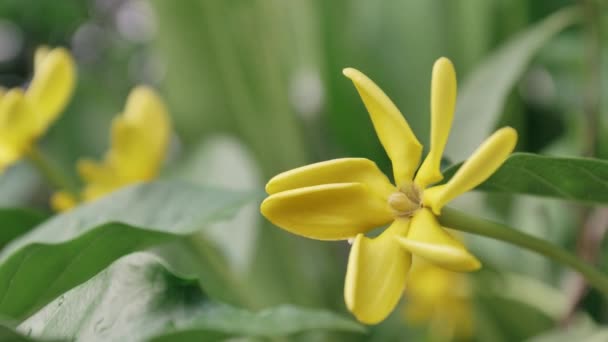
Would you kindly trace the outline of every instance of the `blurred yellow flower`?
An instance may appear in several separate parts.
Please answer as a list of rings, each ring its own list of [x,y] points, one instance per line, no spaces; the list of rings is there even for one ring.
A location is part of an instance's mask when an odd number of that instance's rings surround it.
[[[407,321],[413,324],[429,324],[429,333],[436,337],[432,340],[442,341],[449,341],[455,339],[466,339],[472,337],[474,328],[471,287],[466,275],[446,270],[417,258],[413,262],[409,275],[406,296],[405,317]]]
[[[0,88],[0,173],[24,156],[40,136],[44,134],[49,127],[59,116],[65,108],[73,92],[76,77],[75,62],[67,50],[63,48],[50,49],[46,47],[39,47],[35,53],[34,74],[29,87],[25,90],[20,88],[4,89]]]
[[[165,158],[170,139],[171,127],[169,115],[165,105],[159,96],[150,88],[141,86],[132,90],[128,98],[124,112],[113,120],[111,134],[111,145],[102,162],[85,159],[78,162],[77,169],[79,174],[86,184],[79,199],[75,198],[69,193],[62,191],[55,193],[51,201],[53,207],[57,210],[66,210],[74,206],[80,201],[90,201],[122,187],[136,182],[152,180],[156,177]]]
[[[507,127],[498,130],[480,146],[446,184],[432,185],[442,180],[440,163],[451,125],[456,102],[456,77],[452,63],[446,58],[440,58],[433,66],[431,92],[431,132],[430,151],[419,169],[422,148],[400,111],[380,88],[362,73],[348,67],[343,73],[353,81],[369,113],[379,139],[392,162],[395,187],[371,160],[357,158],[343,158],[313,164],[282,173],[271,179],[265,187],[269,195],[260,206],[262,214],[276,225],[292,233],[319,240],[341,240],[354,238],[347,269],[344,294],[347,307],[362,323],[374,324],[384,320],[397,304],[404,289],[413,254],[440,267],[455,271],[471,271],[480,268],[480,262],[457,240],[441,227],[436,217],[446,203],[483,182],[502,164],[515,147],[517,135],[514,129]],[[390,225],[376,238],[365,237],[364,233],[385,225]]]

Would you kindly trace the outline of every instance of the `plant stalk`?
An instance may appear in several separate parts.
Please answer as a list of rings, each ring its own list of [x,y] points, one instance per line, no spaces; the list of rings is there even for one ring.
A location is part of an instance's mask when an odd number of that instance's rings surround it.
[[[77,188],[72,184],[67,176],[46,156],[39,150],[37,146],[31,146],[28,150],[26,155],[31,164],[38,170],[55,190],[62,190],[68,192],[75,198],[79,197]]]
[[[579,272],[587,281],[592,286],[603,293],[604,295],[608,296],[608,277],[594,267],[567,251],[546,241],[522,232],[508,226],[472,216],[450,208],[444,208],[439,218],[440,223],[449,228],[488,237],[510,243],[537,253],[559,262]]]

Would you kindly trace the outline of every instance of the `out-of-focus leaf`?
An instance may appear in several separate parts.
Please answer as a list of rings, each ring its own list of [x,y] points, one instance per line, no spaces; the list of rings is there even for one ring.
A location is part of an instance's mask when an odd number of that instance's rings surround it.
[[[15,207],[24,205],[28,201],[39,185],[39,178],[34,169],[25,163],[19,163],[13,166],[12,166],[0,175],[0,206],[5,207]]]
[[[484,321],[489,319],[493,321],[506,341],[521,341],[532,336],[534,336],[554,326],[554,321],[539,310],[521,301],[503,298],[498,296],[489,296],[486,295],[478,297],[478,301],[481,307],[481,313]]]
[[[212,184],[227,189],[238,191],[253,191],[263,187],[259,170],[248,149],[238,139],[228,136],[214,136],[208,138],[191,152],[185,162],[180,164],[171,178],[179,179],[203,186]],[[209,225],[202,234],[208,239],[216,243],[229,261],[231,268],[241,274],[247,271],[254,256],[256,242],[260,224],[259,209],[257,203],[251,203],[245,206],[231,219]]]
[[[365,329],[357,323],[327,311],[307,309],[288,306],[266,309],[256,313],[225,305],[209,302],[194,281],[175,276],[158,258],[148,253],[135,253],[120,260],[87,282],[66,293],[20,325],[18,330],[31,332],[32,336],[72,339],[79,341],[139,341],[151,339],[155,341],[212,341],[233,336],[275,337],[319,329],[360,332]]]
[[[18,332],[3,324],[0,324],[0,342],[50,342],[51,340],[43,339],[36,339],[29,337],[25,336]],[[52,340],[53,341],[59,341],[57,340]]]
[[[354,321],[325,310],[302,308],[290,305],[284,305],[255,312],[218,304],[209,304],[200,308],[195,315],[182,324],[178,324],[174,331],[153,339],[154,342],[183,340],[179,338],[186,335],[193,341],[202,341],[209,333],[225,335],[225,337],[236,336],[270,337],[283,336],[314,330],[335,330],[351,332],[364,332],[365,328]]]
[[[488,180],[480,185],[477,190],[507,193],[532,195],[550,197],[592,203],[608,203],[608,161],[598,159],[553,157],[526,153],[514,153],[506,161]],[[448,168],[444,173],[447,179],[451,178],[462,164],[458,164]]]
[[[568,342],[572,341],[583,342],[602,342],[608,340],[608,328],[599,326],[589,318],[585,316],[577,316],[566,328],[562,327],[550,330],[527,340],[527,342]]]
[[[90,278],[121,256],[158,244],[176,240],[200,230],[207,224],[231,215],[244,204],[251,200],[252,195],[223,190],[202,188],[182,183],[160,182],[133,186],[116,192],[100,200],[80,207],[49,220],[8,245],[0,255],[0,315],[19,320],[26,316],[66,291]],[[230,296],[223,284],[209,279],[205,284],[209,293],[223,299]]]
[[[46,215],[32,210],[20,208],[0,208],[0,249],[4,247],[9,242],[17,237],[26,233],[34,227],[42,222],[46,217]]]
[[[571,8],[566,8],[555,13],[545,19],[541,22],[512,38],[484,60],[466,79],[461,88],[457,103],[453,132],[446,148],[446,155],[456,160],[462,160],[488,136],[497,123],[506,99],[510,92],[522,75],[532,58],[547,41],[568,26],[575,22],[578,17],[578,10]]]

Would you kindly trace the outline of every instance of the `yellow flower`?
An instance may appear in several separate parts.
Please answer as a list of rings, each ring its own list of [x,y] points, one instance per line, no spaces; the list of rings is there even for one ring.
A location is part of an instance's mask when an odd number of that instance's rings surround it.
[[[446,270],[417,258],[413,263],[408,279],[406,294],[407,304],[405,308],[405,317],[408,322],[415,324],[430,323],[430,333],[435,336],[437,341],[448,341],[454,338],[463,339],[470,338],[473,334],[474,323],[473,318],[473,311],[471,299],[471,288],[467,277],[463,274]]]
[[[93,200],[121,187],[137,182],[150,180],[156,177],[165,158],[170,138],[171,126],[168,112],[162,100],[151,88],[141,86],[134,89],[128,97],[124,113],[116,117],[112,123],[111,146],[102,163],[86,159],[78,161],[77,170],[86,185],[81,195],[83,201]],[[77,204],[79,200],[64,191],[55,193],[51,201],[54,208],[58,210],[66,210]]]
[[[5,89],[0,88],[0,172],[23,157],[38,137],[44,134],[50,125],[55,121],[65,108],[73,92],[76,75],[74,60],[66,49],[58,48],[50,50],[46,47],[41,47],[36,50],[34,65],[34,74],[29,86],[25,91],[21,88]]]
[[[431,127],[430,152],[416,173],[423,149],[399,110],[377,85],[359,71],[349,68],[344,70],[344,74],[353,81],[369,113],[379,139],[392,162],[395,185],[380,171],[374,161],[358,158],[343,158],[313,164],[282,173],[271,179],[265,187],[270,196],[262,202],[261,211],[265,217],[278,226],[295,234],[319,240],[341,240],[354,238],[347,267],[344,295],[347,307],[361,322],[372,324],[382,321],[394,308],[402,295],[411,263],[412,254],[436,265],[454,271],[471,271],[480,268],[480,263],[463,245],[440,226],[436,217],[447,202],[483,182],[500,166],[512,151],[518,137],[514,129],[507,127],[498,130],[480,146],[446,184],[432,185],[442,180],[440,162],[452,122],[456,98],[456,75],[452,64],[447,58],[440,58],[433,67],[431,91]],[[364,233],[384,225],[389,225],[377,238],[366,237]]]

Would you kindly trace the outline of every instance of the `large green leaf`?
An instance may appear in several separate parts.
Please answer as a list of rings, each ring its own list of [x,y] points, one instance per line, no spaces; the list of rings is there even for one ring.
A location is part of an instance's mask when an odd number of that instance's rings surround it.
[[[446,155],[455,160],[465,159],[491,132],[497,123],[507,97],[526,69],[532,58],[547,41],[575,21],[578,16],[578,10],[570,8],[566,8],[552,15],[509,40],[497,50],[489,56],[468,76],[463,84],[458,98],[453,131],[446,149]]]
[[[256,313],[226,305],[209,302],[198,286],[193,281],[175,276],[157,257],[149,253],[141,252],[124,257],[87,282],[67,292],[20,325],[18,330],[31,332],[32,336],[48,338],[61,338],[79,341],[138,341],[152,339],[156,341],[207,341],[234,336],[274,337],[321,329],[361,332],[364,328],[351,320],[326,311],[284,306],[263,310]]]
[[[158,182],[130,187],[114,193],[100,200],[80,207],[47,221],[22,237],[9,244],[0,255],[0,315],[20,320],[59,295],[90,278],[121,256],[154,245],[175,240],[199,230],[206,224],[226,217],[251,199],[251,195],[222,190],[201,188],[187,184]],[[225,288],[219,286],[206,288],[213,295],[220,297],[230,295]]]
[[[513,153],[495,174],[477,188],[479,190],[505,193],[524,194],[595,203],[608,203],[608,161],[598,159],[553,157],[526,153]],[[451,178],[461,164],[457,164],[448,168],[444,173],[447,179]]]
[[[0,208],[0,249],[17,237],[26,233],[34,227],[42,222],[46,217],[46,215],[32,210],[19,208]]]
[[[22,334],[3,324],[0,324],[0,342],[36,342],[51,341],[46,339],[36,339],[28,337]]]

